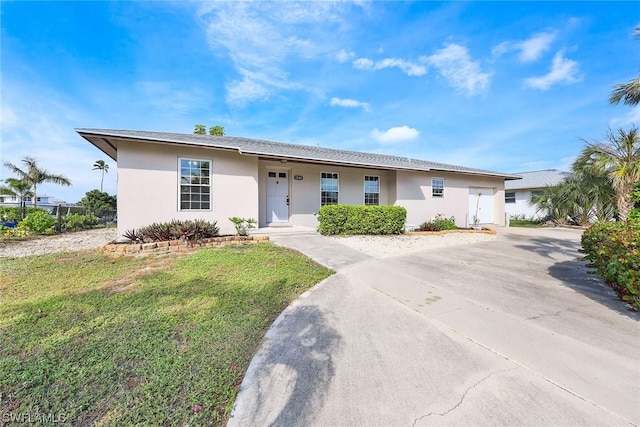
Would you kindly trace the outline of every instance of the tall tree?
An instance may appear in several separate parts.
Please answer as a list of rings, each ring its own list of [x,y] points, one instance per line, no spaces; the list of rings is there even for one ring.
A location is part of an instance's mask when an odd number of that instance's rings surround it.
[[[631,198],[635,183],[640,182],[640,136],[637,128],[633,127],[628,132],[620,128],[617,133],[609,130],[607,136],[607,143],[583,141],[587,144],[572,166],[575,173],[593,176],[606,175],[611,182],[615,195],[619,218],[623,221],[627,219],[629,211],[635,206]]]
[[[101,181],[100,192],[103,192],[103,187],[104,173],[108,173],[109,165],[103,160],[98,160],[94,163],[92,171],[93,170],[99,170],[102,172]]]
[[[37,186],[42,183],[47,182],[53,183],[65,186],[71,186],[71,181],[63,175],[49,173],[47,170],[39,168],[36,159],[28,156],[21,159],[24,166],[23,169],[10,162],[5,162],[4,165],[14,173],[18,175],[20,179],[28,183],[32,190],[33,206],[37,208]]]
[[[195,126],[194,124],[194,129],[193,134],[204,135],[206,134],[206,129],[205,125],[200,124],[196,124]]]
[[[209,135],[216,136],[225,136],[225,130],[223,126],[217,125],[209,128]]]
[[[7,178],[5,181],[5,185],[0,186],[0,194],[13,196],[18,197],[20,201],[21,212],[21,216],[20,220],[24,218],[26,209],[25,204],[25,199],[32,196],[31,188],[31,184],[24,180],[16,178]]]
[[[640,76],[624,84],[620,84],[616,85],[609,99],[610,103],[617,104],[621,101],[627,105],[634,106],[640,103]],[[634,32],[637,39],[640,39],[640,27],[636,27]]]
[[[117,200],[116,195],[112,196],[105,192],[100,192],[94,189],[87,192],[83,198],[78,202],[79,205],[97,210],[117,210]]]

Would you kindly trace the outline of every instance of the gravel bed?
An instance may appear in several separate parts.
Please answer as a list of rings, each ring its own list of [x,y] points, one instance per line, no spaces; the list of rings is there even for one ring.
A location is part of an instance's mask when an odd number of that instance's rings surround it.
[[[94,249],[116,239],[118,235],[116,228],[103,228],[97,229],[67,233],[18,242],[0,242],[0,258],[16,258],[34,255],[40,255],[52,253]]]
[[[339,242],[375,258],[380,258],[439,248],[494,240],[497,236],[483,233],[451,233],[442,235],[410,235],[388,236],[334,236]],[[113,228],[107,228],[68,233],[19,242],[0,243],[0,258],[15,258],[52,253],[94,249],[115,240],[118,236],[117,230]]]
[[[381,258],[400,255],[415,252],[440,248],[495,240],[496,235],[481,233],[450,233],[441,235],[408,235],[386,236],[336,236],[331,238],[337,239],[341,243],[375,258]]]

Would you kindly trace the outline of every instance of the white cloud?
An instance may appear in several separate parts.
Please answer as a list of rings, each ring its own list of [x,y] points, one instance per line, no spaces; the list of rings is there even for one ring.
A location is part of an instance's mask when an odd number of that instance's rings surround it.
[[[479,62],[472,61],[468,51],[465,47],[455,44],[451,44],[429,56],[422,57],[421,61],[435,67],[446,80],[454,87],[458,90],[464,91],[471,95],[485,91],[489,85],[491,74],[482,71]]]
[[[532,62],[540,58],[543,53],[549,49],[556,36],[556,32],[541,32],[543,33],[538,33],[527,39],[518,41],[506,41],[496,46],[492,49],[492,54],[497,57],[511,51],[519,51],[518,59],[522,62]]]
[[[200,3],[198,14],[206,29],[209,44],[213,51],[222,55],[228,55],[241,77],[227,85],[227,101],[232,104],[242,105],[252,101],[268,99],[276,89],[306,89],[299,83],[292,80],[286,69],[287,61],[293,58],[312,58],[320,54],[326,55],[335,48],[323,45],[324,39],[316,36],[320,29],[342,22],[342,17],[348,5],[338,2],[213,2]]]
[[[336,106],[348,108],[362,108],[366,111],[369,111],[369,105],[368,103],[355,100],[351,99],[344,99],[333,97],[330,102],[330,106]]]
[[[371,135],[374,139],[381,143],[386,144],[391,144],[409,141],[417,139],[420,135],[419,131],[413,128],[404,125],[397,127],[393,127],[385,131],[382,131],[376,128],[377,129],[372,130]]]
[[[11,108],[5,105],[0,105],[0,128],[4,128],[6,129],[13,126],[14,124],[18,122],[18,117]]]
[[[556,84],[571,84],[580,80],[577,75],[578,71],[578,62],[563,57],[563,52],[559,51],[553,58],[551,70],[545,76],[535,77],[525,79],[525,85],[535,89],[543,90],[547,90]]]
[[[359,69],[365,69],[370,70],[374,69],[374,62],[368,58],[359,58],[355,60],[354,59],[353,64],[354,68]]]
[[[31,86],[22,82],[10,84],[3,80],[7,88],[3,93],[3,103],[10,104],[13,115],[11,126],[0,128],[0,138],[2,145],[0,152],[0,163],[9,162],[19,164],[22,158],[28,155],[37,159],[40,166],[52,173],[66,175],[72,182],[72,187],[65,187],[49,183],[45,183],[38,187],[38,193],[50,195],[68,202],[77,202],[87,191],[100,186],[100,174],[92,170],[93,163],[99,159],[105,160],[110,166],[109,173],[105,175],[104,190],[112,194],[116,192],[116,163],[79,136],[73,129],[92,123],[99,123],[102,119],[89,114],[81,102],[65,94],[39,86]],[[0,166],[0,181],[14,175],[6,168]],[[4,106],[2,112],[7,111]]]
[[[337,53],[335,57],[338,62],[341,63],[345,63],[349,61],[351,59],[355,57],[355,53],[342,49]]]
[[[379,70],[389,68],[398,68],[406,74],[410,76],[417,76],[417,77],[425,75],[427,71],[426,67],[406,60],[394,58],[386,58],[382,60],[374,62],[368,58],[359,58],[353,61],[354,69]]]
[[[610,120],[609,127],[614,128],[623,127],[632,125],[637,126],[640,124],[640,105],[633,107],[629,112],[622,116],[616,117]]]

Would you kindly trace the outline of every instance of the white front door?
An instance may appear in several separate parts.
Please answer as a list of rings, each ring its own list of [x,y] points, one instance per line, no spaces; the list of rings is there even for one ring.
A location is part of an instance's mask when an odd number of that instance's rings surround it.
[[[476,223],[475,218],[477,214],[477,223],[482,224],[494,224],[494,193],[493,188],[485,188],[471,187],[469,190],[469,225]]]
[[[267,171],[267,223],[274,223],[289,222],[289,188],[288,171]]]

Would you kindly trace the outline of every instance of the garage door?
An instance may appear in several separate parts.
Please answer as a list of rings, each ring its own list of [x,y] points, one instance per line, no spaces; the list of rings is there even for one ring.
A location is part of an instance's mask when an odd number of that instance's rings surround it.
[[[494,192],[493,188],[487,188],[469,187],[469,223],[473,224],[477,211],[478,223],[483,224],[494,224]]]

